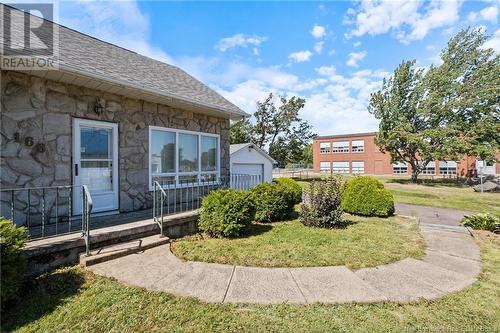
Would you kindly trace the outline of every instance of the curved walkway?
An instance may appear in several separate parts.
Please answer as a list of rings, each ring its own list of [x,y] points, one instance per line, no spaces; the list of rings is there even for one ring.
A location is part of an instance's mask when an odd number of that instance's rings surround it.
[[[191,296],[207,302],[268,304],[273,303],[313,303],[318,302],[331,303],[395,301],[405,303],[423,299],[431,300],[462,289],[472,284],[481,270],[480,251],[469,233],[459,229],[455,230],[441,229],[432,225],[420,224],[420,230],[427,243],[426,254],[422,261],[409,258],[385,265],[353,271],[343,266],[314,267],[304,268],[265,268],[183,261],[174,256],[170,251],[169,244],[88,267],[95,273],[115,278],[124,283],[152,290],[159,290],[182,296]]]

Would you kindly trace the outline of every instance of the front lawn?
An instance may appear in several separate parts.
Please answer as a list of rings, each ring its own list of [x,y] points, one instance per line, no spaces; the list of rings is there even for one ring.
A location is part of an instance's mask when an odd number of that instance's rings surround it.
[[[186,237],[172,242],[172,250],[175,255],[186,260],[211,262],[249,266],[274,267],[293,267],[343,265],[353,269],[365,267],[370,267],[395,261],[408,257],[418,258],[422,256],[425,246],[424,241],[418,231],[418,227],[414,221],[399,217],[381,218],[365,218],[346,215],[345,219],[349,222],[345,227],[337,229],[328,229],[309,227],[304,226],[297,220],[267,224],[253,224],[248,233],[238,238],[231,239],[203,238],[199,235]]]
[[[470,187],[461,185],[455,181],[451,180],[446,181],[442,179],[432,180],[426,180],[420,184],[413,184],[408,182],[404,179],[396,178],[378,177],[379,180],[384,183],[384,186],[392,192],[395,202],[436,207],[447,208],[480,213],[491,213],[500,216],[500,193],[481,193],[476,192]]]
[[[436,301],[424,301],[408,305],[388,303],[372,304],[355,304],[271,305],[263,306],[253,305],[207,304],[191,298],[177,297],[161,292],[149,291],[139,288],[125,286],[112,279],[97,276],[77,266],[59,270],[35,280],[20,293],[20,303],[9,306],[1,318],[2,331],[29,332],[264,332],[375,332],[462,331],[488,332],[497,330],[500,326],[500,237],[488,232],[477,232],[475,238],[480,246],[483,260],[483,272],[478,282],[464,290]]]

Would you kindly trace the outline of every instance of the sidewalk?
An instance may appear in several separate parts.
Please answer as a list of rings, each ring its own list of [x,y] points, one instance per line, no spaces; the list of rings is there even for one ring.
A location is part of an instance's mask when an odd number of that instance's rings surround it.
[[[182,261],[172,254],[168,244],[139,253],[91,266],[89,269],[98,274],[113,277],[124,283],[149,289],[163,291],[181,296],[190,296],[208,302],[270,304],[283,303],[297,303],[302,304],[320,302],[328,303],[369,302],[391,301],[405,303],[424,299],[431,300],[462,289],[472,284],[481,270],[479,249],[470,234],[439,230],[422,224],[420,228],[428,247],[425,258],[421,261],[409,258],[391,264],[353,271],[343,266],[296,268],[265,268]]]

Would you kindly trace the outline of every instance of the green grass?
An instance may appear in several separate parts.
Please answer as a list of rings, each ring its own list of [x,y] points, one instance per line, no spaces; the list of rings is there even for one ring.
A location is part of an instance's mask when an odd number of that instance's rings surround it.
[[[191,298],[177,297],[164,293],[125,286],[112,279],[97,276],[77,266],[58,270],[32,281],[20,294],[22,301],[7,307],[7,312],[2,314],[2,330],[20,332],[212,332],[415,332],[426,328],[433,331],[473,331],[482,332],[499,330],[500,324],[500,237],[487,232],[478,232],[475,238],[481,247],[483,262],[483,272],[476,283],[462,291],[434,301],[422,301],[408,306],[393,303],[328,305],[324,304],[302,305],[273,305],[263,306],[251,305],[207,304]]]
[[[429,180],[425,183],[419,184],[414,184],[403,181],[398,178],[392,178],[378,177],[384,184],[384,186],[390,190],[394,196],[395,202],[436,207],[456,209],[478,213],[484,213],[488,212],[500,216],[500,193],[479,193],[467,186],[463,186],[453,181],[436,180],[434,181]]]
[[[455,209],[475,213],[491,213],[500,216],[500,193],[480,193],[476,192],[470,187],[458,182],[454,179],[446,178],[440,178],[434,179],[421,177],[420,183],[416,184],[411,183],[408,177],[373,176],[383,183],[386,188],[390,190],[394,197],[396,203],[403,203],[424,206]],[[304,181],[298,181],[303,187],[307,187],[308,182]]]
[[[230,239],[204,238],[200,235],[184,237],[172,243],[173,254],[185,260],[267,267],[292,267],[315,266],[344,265],[351,268],[371,267],[399,260],[408,257],[422,257],[425,246],[424,242],[414,221],[399,217],[381,218],[366,218],[351,216],[346,216],[348,223],[345,227],[337,229],[330,229],[307,227],[301,224],[298,220],[268,224],[253,224],[247,234],[241,237]]]

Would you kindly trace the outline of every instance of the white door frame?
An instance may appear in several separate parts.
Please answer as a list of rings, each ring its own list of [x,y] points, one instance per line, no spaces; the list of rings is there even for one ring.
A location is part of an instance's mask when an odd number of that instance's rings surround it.
[[[73,192],[73,209],[74,215],[80,215],[82,211],[82,207],[81,186],[83,185],[80,178],[81,172],[81,165],[80,161],[81,157],[81,141],[80,128],[83,126],[112,129],[112,202],[108,205],[100,208],[96,202],[99,198],[93,198],[94,204],[93,213],[118,210],[119,185],[118,166],[119,161],[118,156],[118,124],[109,122],[92,120],[77,118],[73,118],[73,158],[72,171],[73,185],[75,185]],[[89,188],[91,195],[92,197],[92,189]]]

